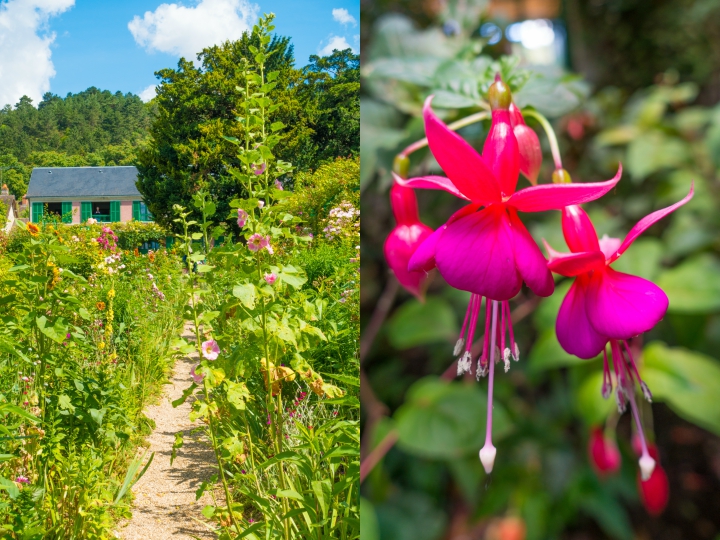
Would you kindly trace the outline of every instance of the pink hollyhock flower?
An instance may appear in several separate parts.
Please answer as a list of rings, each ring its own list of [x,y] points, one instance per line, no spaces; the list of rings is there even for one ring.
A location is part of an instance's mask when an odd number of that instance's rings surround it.
[[[284,188],[280,180],[276,179],[274,182],[275,188],[279,190],[284,190]]]
[[[254,233],[248,240],[248,247],[251,251],[256,252],[268,245],[268,241],[267,238],[258,233]]]
[[[264,200],[259,200],[258,203],[258,208],[261,209],[263,208],[265,204]]]
[[[237,224],[239,228],[243,228],[247,222],[248,214],[244,209],[239,208],[237,212]]]
[[[265,172],[266,168],[266,165],[267,164],[263,163],[259,165],[253,164],[251,166],[255,175],[257,176],[261,175]]]
[[[430,107],[432,96],[426,100],[423,111],[429,148],[448,177],[428,176],[404,180],[395,174],[395,181],[406,187],[445,190],[470,203],[453,215],[417,248],[407,265],[410,271],[429,270],[435,267],[451,286],[473,293],[454,354],[460,354],[465,344],[465,352],[458,362],[458,373],[471,372],[472,355],[470,351],[482,303],[485,296],[485,343],[478,364],[477,377],[489,373],[487,439],[480,457],[487,472],[492,470],[496,450],[491,441],[494,364],[501,354],[507,371],[512,356],[516,361],[519,357],[511,326],[509,300],[519,292],[523,281],[539,296],[549,296],[554,290],[553,280],[542,253],[518,216],[518,211],[531,212],[561,209],[568,205],[591,201],[607,193],[620,179],[621,169],[613,179],[602,183],[560,184],[533,186],[515,192],[521,166],[520,149],[511,123],[510,108],[512,97],[508,88],[498,77],[488,93],[492,111],[492,124],[481,155],[437,118]],[[505,349],[505,335],[509,331],[509,347]],[[501,349],[495,354],[498,341]]]
[[[192,367],[190,373],[193,379],[196,384],[201,384],[204,379],[205,375],[201,373],[196,373],[196,368],[199,367],[199,364]]]
[[[664,317],[668,306],[668,299],[664,292],[650,281],[614,270],[609,266],[623,254],[638,236],[652,225],[690,200],[693,195],[693,186],[687,196],[676,204],[649,214],[634,226],[623,241],[606,237],[600,240],[590,219],[579,206],[571,205],[563,210],[562,222],[563,234],[571,252],[567,254],[556,252],[546,243],[550,258],[547,266],[554,272],[575,279],[560,308],[556,323],[556,332],[559,342],[565,351],[585,359],[594,358],[602,352],[604,356],[602,395],[606,398],[612,393],[612,382],[606,348],[610,344],[612,361],[618,385],[616,395],[620,412],[624,411],[629,401],[641,440],[643,453],[640,462],[643,478],[649,478],[655,464],[647,449],[635,397],[635,385],[639,385],[647,400],[651,402],[651,392],[640,377],[627,340],[651,329]]]
[[[396,226],[385,241],[384,250],[386,261],[402,286],[412,294],[421,299],[424,295],[425,286],[428,278],[428,273],[421,270],[408,271],[408,263],[416,248],[433,232],[431,228],[423,224],[419,219],[417,203],[414,190],[395,183],[391,189],[390,200],[396,222]]]
[[[268,273],[264,274],[264,279],[267,283],[271,285],[276,281],[277,277],[277,276],[273,271],[272,273]]]
[[[536,186],[542,160],[542,152],[539,139],[535,131],[528,127],[525,122],[521,112],[512,102],[509,107],[510,115],[510,121],[517,141],[520,161],[520,170],[532,184]]]
[[[588,448],[591,464],[600,477],[616,473],[619,469],[621,464],[621,457],[615,441],[605,437],[602,427],[595,427],[591,430]]]
[[[209,360],[215,360],[219,356],[220,350],[219,346],[215,340],[210,340],[203,342],[201,348],[203,357]]]
[[[274,252],[272,245],[270,244],[271,238],[269,235],[265,237],[265,246],[264,246],[271,255],[275,253]]]

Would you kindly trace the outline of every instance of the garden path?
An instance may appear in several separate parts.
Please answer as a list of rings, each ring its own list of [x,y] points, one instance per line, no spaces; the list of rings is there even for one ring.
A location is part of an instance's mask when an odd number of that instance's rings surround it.
[[[153,461],[144,475],[133,488],[135,499],[130,520],[120,524],[115,535],[125,540],[158,540],[194,538],[205,539],[216,538],[209,526],[203,523],[201,511],[204,506],[213,502],[208,491],[197,502],[195,492],[202,482],[212,476],[215,471],[215,457],[212,449],[202,435],[190,433],[200,422],[190,422],[191,400],[187,401],[177,408],[173,408],[171,401],[178,399],[191,382],[190,369],[198,361],[196,352],[177,361],[159,403],[146,408],[145,414],[156,422],[156,428],[148,438],[150,452],[156,452]],[[170,460],[173,443],[177,432],[184,432],[184,444],[178,451],[172,466]],[[192,324],[186,324],[182,337],[191,343],[195,338]]]

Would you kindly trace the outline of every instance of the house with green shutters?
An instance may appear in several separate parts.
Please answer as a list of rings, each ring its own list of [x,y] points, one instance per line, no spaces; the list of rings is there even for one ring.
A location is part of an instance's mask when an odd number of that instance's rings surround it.
[[[136,186],[138,172],[135,166],[113,166],[109,167],[39,167],[33,169],[28,187],[26,198],[30,208],[30,221],[41,222],[47,212],[61,216],[63,222],[78,224],[83,223],[92,218],[100,222],[124,222],[134,220],[152,222],[152,218]]]

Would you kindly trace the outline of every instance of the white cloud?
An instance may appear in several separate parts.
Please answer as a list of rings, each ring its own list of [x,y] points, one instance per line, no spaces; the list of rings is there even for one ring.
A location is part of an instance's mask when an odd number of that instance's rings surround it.
[[[336,8],[332,10],[333,19],[338,22],[344,25],[351,24],[356,27],[357,22],[355,18],[349,13],[347,9],[343,8]]]
[[[156,89],[157,85],[150,85],[139,93],[139,96],[143,102],[148,102],[156,96]]]
[[[177,3],[161,4],[154,12],[146,11],[142,18],[136,15],[127,25],[137,43],[149,51],[158,51],[185,57],[191,59],[204,48],[221,43],[226,40],[237,40],[242,36],[243,32],[250,29],[257,19],[259,7],[246,0],[201,0],[195,7],[186,7]]]
[[[317,53],[321,56],[327,56],[332,54],[333,50],[342,50],[350,48],[355,52],[355,48],[350,45],[345,37],[331,34],[328,38],[327,43],[323,46],[322,42]]]
[[[51,46],[57,34],[48,31],[48,22],[51,17],[59,14],[74,6],[74,0],[10,0],[6,2],[0,2],[0,108],[6,104],[14,104],[24,95],[28,95],[37,105],[44,93],[50,90],[50,79],[56,74],[51,58]]]

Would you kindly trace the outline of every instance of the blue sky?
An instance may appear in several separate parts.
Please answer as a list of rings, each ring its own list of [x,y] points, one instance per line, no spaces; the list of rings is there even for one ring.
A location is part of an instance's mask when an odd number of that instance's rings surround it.
[[[276,13],[276,33],[292,37],[297,66],[305,66],[310,55],[346,44],[357,50],[359,29],[359,0],[321,0],[305,1],[275,0],[251,2],[247,0],[96,0],[0,0],[0,27],[13,30],[0,30],[0,107],[7,103],[15,103],[22,94],[29,94],[36,102],[45,90],[63,96],[70,92],[79,92],[93,85],[104,90],[152,94],[148,88],[157,83],[154,72],[165,67],[175,67],[181,54],[196,60],[194,54],[205,45],[232,37],[254,22],[256,13]]]

